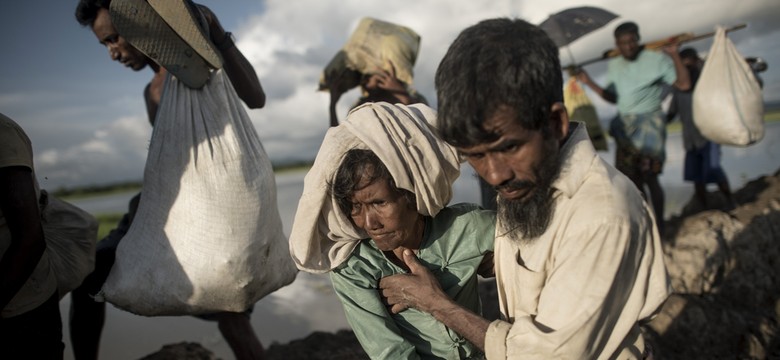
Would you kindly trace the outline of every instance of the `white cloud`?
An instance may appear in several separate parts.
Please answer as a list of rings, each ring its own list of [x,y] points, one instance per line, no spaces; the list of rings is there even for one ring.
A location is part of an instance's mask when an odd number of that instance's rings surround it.
[[[569,1],[481,1],[455,2],[442,0],[385,2],[343,1],[280,1],[269,1],[264,14],[252,17],[241,31],[240,47],[254,65],[269,96],[267,108],[252,114],[271,159],[300,158],[313,158],[326,129],[328,94],[314,92],[321,70],[345,42],[362,17],[371,16],[410,27],[421,35],[421,49],[415,69],[415,87],[436,106],[433,78],[439,61],[450,44],[461,30],[483,19],[502,16],[517,16],[535,23],[543,21],[547,16],[570,6]],[[614,0],[591,2],[617,13],[620,17],[602,29],[576,43],[570,49],[578,60],[594,58],[613,45],[612,30],[620,21],[631,20],[640,23],[645,40],[658,39],[678,33],[707,31],[731,15],[742,17],[753,16],[763,8],[771,5],[768,0],[756,0],[741,7],[736,14],[725,1],[714,2],[701,0],[683,2],[670,0],[639,3]],[[340,100],[339,117],[343,118],[356,95],[353,89],[351,96]],[[612,117],[614,107],[595,99],[603,117]],[[606,67],[598,64],[593,67],[594,77],[599,78]]]
[[[551,14],[574,5],[566,0],[486,0],[464,1],[434,0],[369,2],[357,0],[268,0],[261,14],[242,14],[239,28],[234,29],[239,47],[253,65],[269,98],[265,108],[248,112],[271,159],[275,161],[313,159],[328,126],[328,94],[315,91],[321,70],[345,42],[362,17],[369,16],[411,27],[422,36],[421,48],[415,70],[415,86],[435,107],[436,99],[433,81],[436,68],[450,44],[461,30],[486,18],[499,17],[520,17],[537,24]],[[769,62],[770,70],[763,74],[766,83],[765,96],[768,101],[780,101],[780,73],[771,71],[780,57],[780,28],[775,21],[780,13],[780,0],[744,0],[737,6],[729,0],[664,0],[640,2],[616,0],[603,0],[577,4],[603,7],[621,16],[607,26],[577,41],[569,49],[577,61],[594,58],[613,46],[612,31],[619,22],[631,20],[639,23],[644,41],[659,39],[684,32],[702,33],[712,31],[714,24],[729,25],[748,23],[748,28],[731,34],[738,49],[747,56],[761,56]],[[144,113],[138,82],[124,96],[115,101],[97,101],[74,108],[60,107],[58,111],[70,111],[68,117],[80,120],[80,130],[99,128],[97,132],[82,132],[82,145],[65,144],[41,149],[41,142],[36,143],[39,171],[48,172],[53,184],[83,184],[140,178],[150,131]],[[338,109],[339,118],[343,118],[358,95],[356,89],[341,98]],[[592,96],[603,122],[614,114],[614,107]],[[603,83],[604,61],[587,67],[592,76]],[[36,134],[64,125],[50,122],[31,131]],[[2,95],[0,104],[23,102],[24,98]],[[216,2],[209,5],[220,16],[220,7],[239,6],[228,2]],[[704,40],[690,44],[705,52],[710,43]],[[44,138],[44,144],[57,143],[56,134]],[[115,114],[142,114],[117,119]],[[567,64],[567,52],[561,56]]]
[[[151,130],[145,118],[133,117],[122,117],[104,127],[97,129],[88,140],[80,144],[63,149],[49,148],[37,153],[35,159],[36,174],[40,183],[43,188],[89,184],[98,184],[142,178],[143,171]]]

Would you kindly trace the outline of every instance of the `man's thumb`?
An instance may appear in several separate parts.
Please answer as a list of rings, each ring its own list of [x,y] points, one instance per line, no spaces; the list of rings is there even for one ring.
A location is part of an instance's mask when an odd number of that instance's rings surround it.
[[[403,251],[404,263],[408,266],[412,273],[415,273],[417,269],[418,270],[421,265],[419,264],[418,260],[412,250],[408,249],[407,249]]]

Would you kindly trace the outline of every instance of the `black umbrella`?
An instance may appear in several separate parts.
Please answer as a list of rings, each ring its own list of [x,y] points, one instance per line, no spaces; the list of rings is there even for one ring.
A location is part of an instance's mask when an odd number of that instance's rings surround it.
[[[549,17],[539,25],[548,35],[558,47],[566,47],[574,41],[587,34],[602,27],[617,17],[616,14],[600,8],[587,6],[583,6],[564,10],[554,14]],[[572,55],[572,61],[574,60]]]

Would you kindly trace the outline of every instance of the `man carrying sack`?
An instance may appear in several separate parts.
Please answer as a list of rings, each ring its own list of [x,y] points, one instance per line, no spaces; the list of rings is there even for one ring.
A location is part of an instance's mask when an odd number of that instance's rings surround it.
[[[218,319],[220,330],[238,359],[262,358],[262,346],[253,333],[247,312],[257,300],[294,280],[296,270],[286,253],[287,245],[277,207],[275,181],[270,161],[240,100],[253,108],[263,107],[265,95],[252,67],[236,47],[232,35],[225,31],[209,9],[185,0],[115,0],[111,1],[83,0],[76,13],[79,22],[92,28],[99,41],[107,47],[112,58],[136,70],[150,66],[156,74],[144,94],[154,128],[144,174],[143,191],[132,222],[128,221],[116,247],[116,260],[106,266],[110,271],[98,296],[122,309],[145,316],[172,315],[200,315]],[[102,321],[90,347],[95,357]]]
[[[361,96],[352,108],[368,102],[387,102],[393,104],[399,103],[406,105],[418,103],[427,104],[427,100],[413,88],[413,68],[419,52],[420,36],[411,28],[367,17],[362,19],[344,46],[327,65],[320,77],[319,90],[328,90],[330,94],[330,127],[337,126],[339,122],[336,112],[336,105],[343,94],[355,87],[360,87]]]

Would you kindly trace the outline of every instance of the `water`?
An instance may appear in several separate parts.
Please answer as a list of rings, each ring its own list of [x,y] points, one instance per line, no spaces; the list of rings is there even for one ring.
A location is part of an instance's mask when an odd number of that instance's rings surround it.
[[[340,302],[333,292],[327,276],[300,273],[294,282],[259,301],[255,306],[251,321],[258,336],[266,347],[273,342],[285,343],[303,337],[314,331],[333,331],[348,327]],[[200,343],[222,359],[233,359],[233,354],[219,332],[216,322],[211,322],[188,316],[142,317],[120,310],[108,305],[106,320],[101,340],[100,359],[137,359],[156,351],[164,345],[186,341]],[[304,171],[277,175],[277,196],[285,233],[289,235],[295,210],[302,192]],[[79,199],[73,203],[91,213],[126,211],[128,201],[137,192],[131,191],[98,198]],[[63,339],[66,345],[65,359],[73,359],[69,341],[68,316],[70,300],[69,294],[59,303],[63,321]]]
[[[252,324],[261,341],[267,346],[274,342],[283,343],[306,336],[313,331],[333,331],[349,327],[347,323],[340,303],[333,292],[327,276],[300,273],[292,284],[273,293],[257,303],[252,318]],[[137,359],[160,349],[163,345],[185,341],[199,342],[224,359],[233,359],[232,353],[220,334],[215,323],[187,316],[173,317],[142,317],[118,310],[109,305],[101,345],[100,357],[106,359]],[[747,148],[723,147],[722,163],[733,189],[737,190],[750,180],[763,175],[772,174],[780,168],[780,123],[767,124],[765,137],[762,142]],[[693,195],[693,186],[681,180],[684,155],[681,136],[677,133],[670,134],[667,145],[668,159],[660,179],[665,191],[666,202],[665,217],[677,214]],[[278,205],[286,234],[289,234],[302,189],[305,171],[277,174]],[[91,198],[73,202],[90,212],[124,212],[134,191],[100,198]],[[461,176],[454,185],[454,197],[452,202],[480,202],[476,175],[469,166],[465,165]],[[59,305],[63,316],[63,339],[66,344],[65,359],[73,359],[70,348],[67,316],[71,300],[66,296]],[[599,154],[611,164],[614,158],[614,144],[610,144],[610,151]]]

